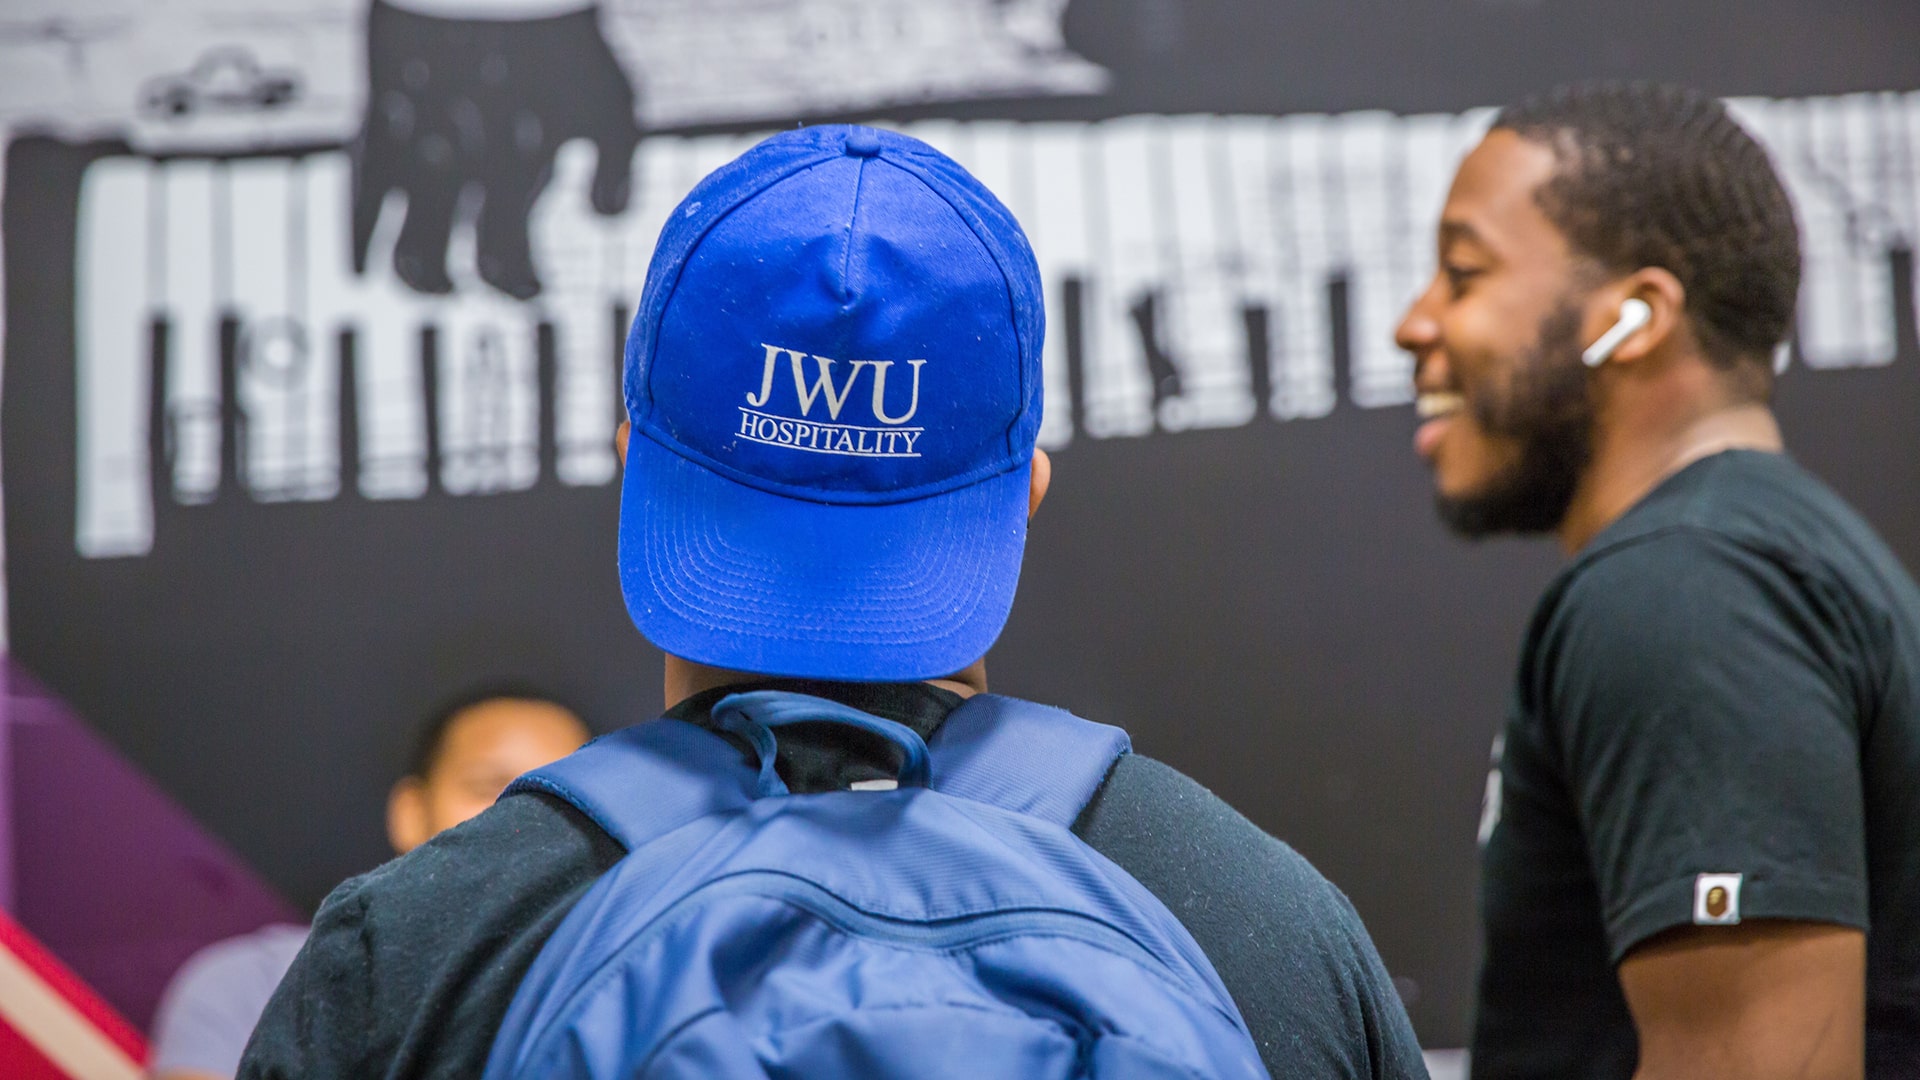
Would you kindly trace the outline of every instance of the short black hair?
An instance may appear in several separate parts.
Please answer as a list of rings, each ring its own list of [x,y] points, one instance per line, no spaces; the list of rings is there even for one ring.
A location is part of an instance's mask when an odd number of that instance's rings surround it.
[[[469,710],[484,703],[500,700],[533,701],[553,705],[566,710],[577,718],[583,715],[570,704],[551,693],[530,683],[505,681],[476,686],[447,698],[432,712],[421,726],[408,762],[407,775],[421,781],[427,780],[443,749],[446,738],[455,721]]]
[[[1726,370],[1746,361],[1759,361],[1761,397],[1771,385],[1771,352],[1791,332],[1801,273],[1799,238],[1791,203],[1766,151],[1730,114],[1722,102],[1696,90],[1666,84],[1602,82],[1563,87],[1504,108],[1493,125],[1552,148],[1559,162],[1556,174],[1535,193],[1540,206],[1578,252],[1617,273],[1655,265],[1672,272],[1685,288],[1689,318],[1711,362]]]

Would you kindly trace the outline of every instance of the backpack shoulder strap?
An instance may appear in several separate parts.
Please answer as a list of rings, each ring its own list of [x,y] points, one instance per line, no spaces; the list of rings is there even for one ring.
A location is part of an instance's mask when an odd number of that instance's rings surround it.
[[[928,742],[932,765],[932,788],[946,794],[986,803],[1070,827],[1102,784],[1118,757],[1131,751],[1128,734],[1120,728],[1088,721],[1061,709],[1006,696],[982,694],[971,697],[948,716]]]
[[[597,738],[567,757],[514,780],[500,797],[526,791],[542,791],[572,804],[630,851],[683,825],[710,814],[746,806],[754,800],[757,773],[735,746],[716,734],[684,721],[662,719],[625,728]]]

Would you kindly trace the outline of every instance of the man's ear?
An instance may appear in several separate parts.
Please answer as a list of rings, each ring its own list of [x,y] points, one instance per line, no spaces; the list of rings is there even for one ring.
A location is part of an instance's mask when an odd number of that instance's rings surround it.
[[[1593,339],[1605,333],[1618,319],[1621,305],[1628,299],[1639,299],[1650,308],[1650,318],[1644,328],[1628,336],[1611,354],[1610,363],[1632,363],[1643,359],[1659,350],[1669,342],[1681,340],[1690,333],[1686,320],[1686,289],[1676,276],[1665,268],[1647,267],[1629,275],[1613,287],[1602,291],[1609,301],[1608,309],[1600,313],[1605,322],[1592,334]]]
[[[1051,474],[1050,458],[1045,451],[1036,448],[1033,454],[1030,473],[1029,515],[1030,519],[1036,514],[1050,486]]]
[[[617,457],[622,467],[624,468],[631,428],[630,420],[623,419],[615,430],[614,441]]]
[[[396,854],[405,854],[427,840],[431,835],[424,786],[418,778],[408,775],[396,783],[390,792],[387,808],[387,830],[390,843]]]

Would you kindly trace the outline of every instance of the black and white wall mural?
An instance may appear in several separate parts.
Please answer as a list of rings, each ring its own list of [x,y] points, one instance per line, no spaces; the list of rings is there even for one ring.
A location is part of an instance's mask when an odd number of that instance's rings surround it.
[[[1000,195],[1030,231],[1048,293],[1044,445],[1057,455],[1056,491],[1035,527],[1021,599],[992,664],[996,686],[1131,727],[1139,747],[1193,773],[1313,859],[1356,900],[1430,1046],[1463,1041],[1473,959],[1473,854],[1481,776],[1526,608],[1558,557],[1540,543],[1458,544],[1432,520],[1424,472],[1411,454],[1411,363],[1390,341],[1398,314],[1431,272],[1431,230],[1453,168],[1504,100],[1575,77],[1676,78],[1724,94],[1775,155],[1801,214],[1808,281],[1779,403],[1797,453],[1852,498],[1920,569],[1920,367],[1913,254],[1920,212],[1920,11],[1903,2],[1614,4],[1602,16],[1549,0],[604,0],[63,0],[20,0],[0,10],[0,138],[4,140],[6,621],[13,654],[300,904],[383,856],[379,804],[419,715],[465,684],[511,677],[547,682],[605,728],[658,711],[657,655],[627,625],[613,580],[619,351],[659,225],[694,181],[768,132],[803,121],[856,120],[897,127],[946,150]]]

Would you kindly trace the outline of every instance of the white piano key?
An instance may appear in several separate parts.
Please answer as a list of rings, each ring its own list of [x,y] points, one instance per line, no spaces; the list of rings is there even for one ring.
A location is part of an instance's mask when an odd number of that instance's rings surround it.
[[[1827,99],[1816,113],[1816,139],[1822,127],[1833,130],[1832,140],[1819,139],[1827,145],[1851,214],[1844,278],[1852,288],[1850,300],[1858,323],[1857,365],[1876,366],[1891,362],[1896,350],[1890,265],[1885,254],[1892,239],[1892,221],[1886,207],[1884,155],[1888,147],[1879,119],[1879,97],[1870,93]]]
[[[1893,224],[1894,241],[1911,247],[1920,242],[1920,92],[1909,94],[1882,94],[1880,107],[1884,127],[1885,151],[1886,201]]]
[[[537,480],[539,468],[537,356],[538,309],[500,293],[458,269],[458,261],[449,260],[454,293],[429,303],[429,319],[438,331],[439,432],[443,488],[455,496],[529,489]]]
[[[349,220],[350,163],[345,154],[325,154],[310,159],[305,169],[309,231],[307,288],[311,323],[333,340],[328,350],[336,357],[340,332],[351,332],[355,349],[356,429],[359,442],[358,491],[369,499],[417,498],[427,490],[427,441],[419,345],[421,328],[428,320],[427,302],[399,281],[392,268],[393,247],[402,223],[403,200],[397,195],[388,197],[370,238],[364,275],[352,271]]]
[[[1152,431],[1154,396],[1148,361],[1131,311],[1163,288],[1167,271],[1153,221],[1156,210],[1148,177],[1155,155],[1164,152],[1159,135],[1163,120],[1158,117],[1128,117],[1097,126],[1094,143],[1095,159],[1089,171],[1089,199],[1097,214],[1089,231],[1099,287],[1085,309],[1088,320],[1100,324],[1098,349],[1090,349],[1083,361],[1083,422],[1088,435],[1097,438],[1144,435]]]
[[[1086,172],[1092,127],[1078,123],[1037,124],[1026,128],[1033,210],[1024,223],[1034,250],[1045,294],[1048,322],[1042,357],[1045,403],[1038,444],[1049,450],[1065,447],[1073,436],[1073,406],[1068,354],[1067,283],[1070,279],[1081,282],[1083,301],[1094,288],[1088,233],[1090,208]],[[1089,309],[1083,312],[1080,328],[1086,353],[1090,355],[1098,346]]]
[[[1357,406],[1373,407],[1403,404],[1412,400],[1412,359],[1392,343],[1393,328],[1415,293],[1410,248],[1413,238],[1405,200],[1405,145],[1398,139],[1399,121],[1383,111],[1343,115],[1336,124],[1333,166],[1340,183],[1339,205],[1345,218],[1337,234],[1346,242],[1342,262],[1348,276],[1349,337],[1352,361],[1350,395]]]
[[[153,513],[147,444],[148,378],[147,220],[150,165],[141,159],[107,158],[90,165],[81,181],[76,247],[75,354],[78,407],[77,434],[76,548],[84,558],[145,555],[153,545]]]
[[[1212,117],[1186,117],[1169,121],[1156,167],[1149,172],[1159,210],[1153,217],[1166,269],[1159,313],[1161,337],[1179,372],[1181,393],[1160,403],[1157,418],[1165,431],[1235,426],[1248,422],[1258,409],[1251,396],[1241,292],[1243,265],[1233,220],[1233,206],[1224,189],[1226,174],[1224,128]]]
[[[292,322],[301,328],[309,359],[301,392],[287,402],[289,419],[298,423],[299,431],[289,434],[289,447],[299,452],[299,467],[292,481],[300,500],[330,499],[339,493],[342,472],[340,457],[340,358],[335,335],[327,324],[313,318],[309,280],[317,255],[308,248],[317,241],[325,248],[344,247],[338,236],[318,238],[307,220],[317,209],[325,218],[338,213],[341,204],[316,208],[310,202],[306,178],[307,158],[296,159],[287,181],[287,214],[284,226],[290,273],[287,296]]]
[[[187,504],[203,503],[214,495],[220,480],[220,403],[218,325],[221,316],[213,285],[214,202],[213,163],[187,160],[155,166],[155,182],[162,194],[156,231],[164,240],[163,267],[156,289],[155,310],[167,323],[168,346],[167,411],[173,454],[172,488],[175,501]]]
[[[307,291],[302,281],[308,272],[305,186],[297,181],[293,159],[263,158],[234,161],[227,167],[232,312],[240,319],[238,388],[245,417],[241,480],[252,497],[265,501],[326,499],[337,492],[337,453],[333,382],[337,378],[334,352],[306,318]]]
[[[1332,345],[1328,284],[1334,267],[1327,194],[1328,118],[1314,114],[1286,117],[1274,129],[1272,159],[1275,240],[1280,284],[1271,337],[1276,355],[1271,410],[1281,420],[1327,415],[1335,406],[1337,391],[1333,384]]]
[[[454,292],[428,302],[429,321],[438,331],[439,437],[443,488],[454,496],[526,489],[538,479],[537,309],[496,291],[477,276],[471,261],[450,256],[449,272]],[[471,229],[456,228],[456,234],[474,235]]]
[[[1844,248],[1844,214],[1837,214],[1829,199],[1822,197],[1807,175],[1806,162],[1813,153],[1812,132],[1805,101],[1749,101],[1740,119],[1767,147],[1794,207],[1801,238],[1802,276],[1795,326],[1798,351],[1809,363],[1830,361],[1836,344],[1846,350],[1844,339],[1836,343],[1825,325],[1824,314],[1833,309],[1832,278],[1828,267],[1836,235]]]
[[[1885,246],[1890,249],[1903,246],[1910,252],[1920,244],[1920,92],[1907,94],[1889,93],[1877,95],[1880,124],[1876,143],[1882,155],[1876,166],[1881,178],[1879,197],[1887,215]],[[1920,280],[1915,280],[1916,295],[1911,298],[1889,296],[1889,303],[1909,302],[1920,308]]]
[[[1920,90],[1903,96],[1898,107],[1902,115],[1902,150],[1901,161],[1896,174],[1899,186],[1904,189],[1906,222],[1905,239],[1910,253],[1920,248]],[[1920,311],[1920,272],[1914,275],[1914,292],[1910,300],[1916,311]]]
[[[608,314],[611,296],[605,277],[611,224],[592,210],[588,195],[594,164],[592,148],[582,140],[563,145],[556,159],[554,177],[533,210],[529,227],[544,288],[540,306],[553,328],[556,369],[554,430],[541,436],[555,441],[557,478],[571,486],[592,486],[609,483],[617,472],[612,447],[615,420],[612,358],[619,345]]]
[[[1882,249],[1881,263],[1889,269],[1880,279],[1885,284],[1890,332],[1896,336],[1892,349],[1897,353],[1898,345],[1894,310],[1899,301],[1894,295],[1889,253],[1898,246],[1912,247],[1920,230],[1920,221],[1916,221],[1913,173],[1920,164],[1920,151],[1909,138],[1906,95],[1884,92],[1866,95],[1868,121],[1864,148],[1868,152],[1861,164],[1868,174],[1878,246]]]
[[[1291,257],[1291,238],[1279,232],[1274,157],[1278,122],[1268,117],[1238,116],[1221,119],[1217,185],[1229,239],[1228,255],[1235,267],[1235,289],[1238,306],[1265,314],[1267,337],[1264,355],[1248,355],[1248,404],[1256,411],[1272,409],[1273,388],[1278,385],[1277,361],[1283,345],[1278,336],[1283,316],[1281,266],[1284,258]],[[1256,385],[1266,386],[1268,401],[1253,400],[1252,393]],[[1282,242],[1289,249],[1283,257]]]
[[[1778,163],[1801,220],[1803,254],[1803,280],[1798,317],[1799,351],[1811,368],[1830,368],[1879,365],[1891,361],[1894,347],[1889,273],[1884,253],[1865,228],[1869,223],[1862,211],[1861,177],[1852,175],[1854,155],[1849,144],[1870,136],[1853,113],[1860,107],[1856,98],[1828,98],[1778,103],[1763,112]]]

